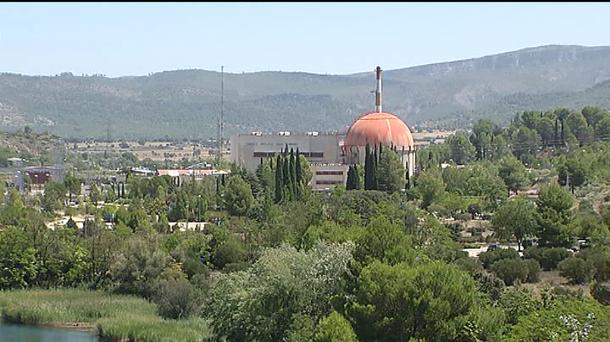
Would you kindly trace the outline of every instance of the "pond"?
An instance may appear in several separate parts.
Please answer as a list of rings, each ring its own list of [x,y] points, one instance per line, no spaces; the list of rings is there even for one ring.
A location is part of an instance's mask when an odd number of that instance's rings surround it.
[[[0,341],[5,342],[20,342],[24,341],[31,342],[97,342],[101,340],[98,337],[92,333],[55,328],[43,327],[4,323],[0,322]]]

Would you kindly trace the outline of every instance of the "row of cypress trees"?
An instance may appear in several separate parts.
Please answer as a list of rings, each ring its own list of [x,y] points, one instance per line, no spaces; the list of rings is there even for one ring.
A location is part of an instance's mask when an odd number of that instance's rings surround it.
[[[277,155],[275,163],[271,163],[271,167],[275,174],[275,196],[274,198],[276,203],[297,200],[301,199],[303,194],[303,172],[300,161],[300,153],[297,147],[296,154],[292,147],[289,152],[287,144],[285,150]]]
[[[383,146],[381,143],[378,145],[372,150],[370,145],[368,143],[365,147],[364,179],[364,190],[380,190],[380,175],[378,174],[381,155],[383,152]],[[358,164],[349,166],[347,177],[346,186],[346,190],[358,190],[362,189],[361,178],[360,180]],[[396,152],[396,147],[390,147],[390,150]]]

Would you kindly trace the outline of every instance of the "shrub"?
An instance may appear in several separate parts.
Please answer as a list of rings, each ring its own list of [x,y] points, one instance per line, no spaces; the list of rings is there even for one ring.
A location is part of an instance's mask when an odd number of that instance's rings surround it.
[[[542,253],[546,248],[541,247],[537,246],[527,247],[523,252],[523,257],[526,259],[534,259],[540,262],[542,258]]]
[[[165,318],[178,319],[187,318],[196,308],[195,298],[194,294],[193,287],[186,279],[182,278],[178,279],[162,280],[158,282],[155,293],[152,299],[158,306],[159,315]]]
[[[222,269],[228,264],[238,263],[244,260],[246,256],[246,252],[245,248],[241,242],[236,237],[231,236],[221,245],[217,249],[213,257],[213,263],[218,269]]]
[[[531,291],[524,288],[516,287],[514,288],[508,288],[503,291],[501,296],[498,301],[498,305],[506,314],[508,321],[511,325],[517,323],[520,317],[526,316],[533,311],[536,311],[541,305],[540,301],[536,299],[536,297],[532,295]]]
[[[574,257],[570,257],[558,263],[558,267],[560,271],[560,275],[565,277],[569,279],[571,283],[576,284],[581,284],[590,281],[594,271],[593,267],[586,261],[581,258]]]
[[[539,281],[539,274],[541,270],[540,264],[536,260],[532,259],[525,259],[527,260],[522,260],[523,263],[526,267],[528,272],[526,281],[529,283],[534,283]]]
[[[602,282],[610,280],[610,247],[606,246],[600,246],[587,249],[578,253],[578,257],[582,257],[594,268],[595,272],[595,279]]]
[[[591,285],[591,295],[600,303],[604,305],[610,305],[610,282],[600,282],[594,281]]]
[[[453,215],[454,219],[463,221],[467,221],[472,219],[472,218],[471,214],[467,213],[458,213]]]
[[[557,267],[558,263],[567,258],[571,255],[571,252],[563,248],[558,247],[554,248],[550,248],[534,246],[534,247],[527,248],[524,252],[524,258],[529,259],[533,259],[537,260],[542,268],[547,271],[555,269]]]
[[[561,247],[555,248],[549,248],[542,252],[542,259],[540,262],[541,266],[547,270],[555,269],[557,267],[558,263],[567,258],[573,253]]]
[[[517,282],[526,282],[528,277],[528,269],[525,265],[523,260],[518,259],[503,259],[496,262],[492,264],[491,268],[494,273],[508,285],[512,285]]]
[[[431,204],[428,208],[428,212],[432,213],[436,213],[439,217],[447,218],[451,216],[451,211],[445,207],[441,205],[437,204]]]
[[[551,288],[550,293],[551,295],[556,297],[559,296],[568,297],[572,297],[582,299],[584,295],[582,288],[580,288],[574,289],[569,287],[563,286],[555,286]]]
[[[519,255],[517,251],[511,248],[506,249],[497,249],[492,251],[484,252],[479,255],[479,260],[483,263],[484,268],[488,269],[491,265],[500,260],[507,259],[519,259]]]
[[[460,258],[454,261],[454,262],[458,267],[464,271],[465,271],[472,275],[483,270],[483,267],[480,261],[475,258],[467,257],[465,258]]]
[[[478,290],[482,292],[487,294],[493,301],[498,300],[501,296],[502,292],[505,287],[504,281],[493,274],[486,271],[480,271],[473,274],[473,278],[477,281],[478,285]]]

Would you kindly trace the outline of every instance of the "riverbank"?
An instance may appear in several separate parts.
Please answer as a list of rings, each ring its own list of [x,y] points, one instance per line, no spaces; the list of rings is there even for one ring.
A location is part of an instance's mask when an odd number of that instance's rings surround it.
[[[210,339],[211,333],[206,321],[200,318],[194,318],[186,320],[165,320],[158,316],[156,306],[144,299],[131,296],[112,295],[99,291],[94,291],[71,289],[63,290],[30,290],[4,291],[0,292],[0,312],[3,320],[14,323],[40,326],[57,327],[83,331],[90,331],[106,339],[119,341],[124,340],[153,342],[176,341],[200,341]]]

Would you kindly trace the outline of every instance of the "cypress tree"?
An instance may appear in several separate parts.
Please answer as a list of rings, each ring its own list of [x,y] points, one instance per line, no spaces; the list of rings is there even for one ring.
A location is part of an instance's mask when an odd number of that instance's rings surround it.
[[[296,154],[296,161],[295,159],[296,165],[296,172],[297,197],[300,198],[301,196],[301,190],[303,179],[302,170],[300,160],[300,153],[298,148],[297,147]]]
[[[354,171],[353,166],[350,165],[348,169],[347,175],[346,186],[346,190],[353,190],[354,188],[355,183],[354,176]]]
[[[295,199],[296,197],[297,190],[296,173],[296,163],[295,158],[294,151],[291,147],[290,152],[290,162],[289,166],[290,166],[289,170],[290,174],[290,187],[292,198]]]
[[[557,146],[559,138],[558,127],[558,118],[555,119],[554,136],[554,141],[553,146]]]
[[[275,202],[278,203],[282,201],[283,197],[283,177],[282,158],[281,154],[278,154],[276,159],[275,180]]]
[[[283,197],[285,200],[290,201],[292,200],[291,193],[291,187],[290,170],[289,159],[285,158],[283,158],[282,165],[282,183],[285,194]]]
[[[372,182],[371,186],[372,185],[371,189],[374,190],[378,190],[378,183],[377,170],[379,157],[378,153],[378,149],[376,145],[375,147],[374,154],[372,159],[373,159],[371,172],[372,174],[371,180]]]
[[[357,166],[356,164],[352,166],[353,179],[352,183],[352,187],[354,190],[358,190],[361,189],[358,170]]]
[[[365,160],[364,173],[365,171],[364,178],[364,189],[367,190],[371,190],[372,184],[371,177],[373,176],[372,173],[371,169],[372,165],[371,158],[370,147],[368,143],[367,142],[365,149]]]
[[[567,145],[565,143],[564,126],[564,121],[562,118],[561,123],[561,145],[563,146]]]

